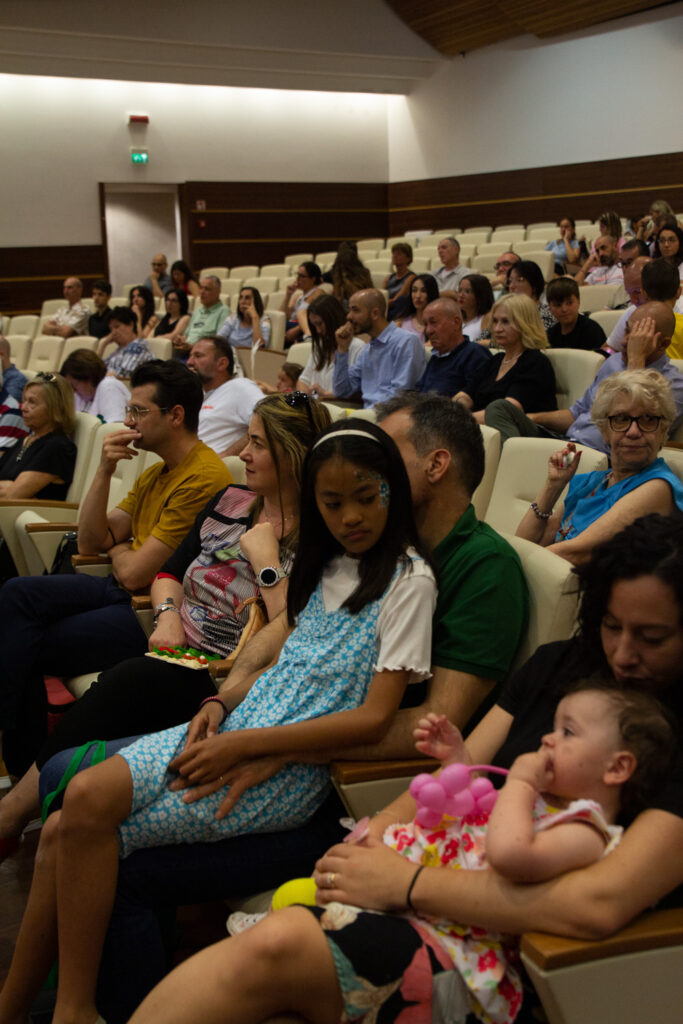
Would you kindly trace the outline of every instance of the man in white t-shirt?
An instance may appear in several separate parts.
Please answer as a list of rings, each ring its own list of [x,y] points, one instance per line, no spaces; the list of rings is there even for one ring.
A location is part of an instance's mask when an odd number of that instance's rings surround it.
[[[233,349],[229,342],[217,335],[206,335],[194,343],[186,364],[200,379],[204,393],[204,402],[200,410],[198,436],[221,457],[238,454],[246,444],[249,423],[256,402],[263,398],[263,394],[258,386],[248,378],[236,376]]]

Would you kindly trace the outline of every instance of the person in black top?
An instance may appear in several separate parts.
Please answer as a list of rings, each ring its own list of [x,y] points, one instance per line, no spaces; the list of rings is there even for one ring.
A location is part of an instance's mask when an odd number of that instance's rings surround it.
[[[468,389],[458,392],[454,398],[472,412],[479,423],[485,422],[485,408],[496,399],[505,399],[517,405],[524,413],[550,411],[557,409],[554,372],[549,360],[539,351],[549,346],[535,302],[525,294],[506,295],[495,303],[492,310],[491,326],[493,342],[503,350],[486,363],[472,381]]]
[[[24,422],[31,432],[8,448],[0,464],[0,498],[35,498],[61,501],[65,499],[72,480],[76,456],[76,445],[69,439],[75,428],[75,417],[73,393],[70,386],[63,377],[52,373],[40,373],[24,387],[22,411]]]
[[[549,307],[557,322],[547,329],[548,340],[552,348],[569,348],[593,351],[600,350],[606,341],[605,332],[597,322],[579,312],[580,304],[579,288],[575,281],[568,277],[561,277],[549,282],[546,292]]]
[[[104,279],[94,281],[92,288],[92,297],[96,311],[90,315],[88,322],[88,335],[100,339],[104,338],[110,333],[109,324],[112,314],[109,304],[112,292],[112,286],[110,282]]]

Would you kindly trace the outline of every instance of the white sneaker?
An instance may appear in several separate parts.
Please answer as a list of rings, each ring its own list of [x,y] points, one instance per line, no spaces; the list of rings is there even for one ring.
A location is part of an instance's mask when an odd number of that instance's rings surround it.
[[[235,936],[249,929],[258,923],[267,916],[267,912],[255,913],[238,912],[231,913],[226,922],[226,927],[228,932],[231,936]]]

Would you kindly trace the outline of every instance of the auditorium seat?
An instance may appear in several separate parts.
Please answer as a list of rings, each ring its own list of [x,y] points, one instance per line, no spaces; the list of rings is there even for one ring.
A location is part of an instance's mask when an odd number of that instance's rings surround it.
[[[12,339],[14,335],[23,335],[28,336],[31,340],[36,334],[40,320],[37,315],[20,315],[12,317],[8,328],[3,327],[3,332],[9,340],[11,345],[13,344]]]
[[[582,285],[579,287],[580,299],[580,312],[585,313],[594,312],[604,308],[613,300],[621,284],[606,284]]]

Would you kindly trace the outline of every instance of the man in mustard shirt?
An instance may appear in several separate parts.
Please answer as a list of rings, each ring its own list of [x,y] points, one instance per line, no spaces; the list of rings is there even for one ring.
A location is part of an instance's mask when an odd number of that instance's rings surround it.
[[[82,505],[78,529],[79,553],[88,554],[109,553],[113,572],[106,578],[77,575],[25,577],[8,581],[0,592],[0,635],[4,640],[3,677],[0,683],[0,738],[3,756],[11,774],[38,773],[32,762],[46,734],[45,674],[67,677],[106,668],[147,651],[147,638],[131,608],[129,592],[148,586],[165,561],[189,531],[196,516],[216,493],[231,482],[230,472],[216,454],[198,439],[196,431],[203,394],[198,378],[177,360],[144,364],[134,372],[125,429],[109,435],[104,442],[101,459],[89,491]],[[109,487],[118,460],[138,458],[143,451],[155,452],[162,460],[141,473],[129,494],[116,508],[108,509]],[[20,814],[22,781],[8,796]]]

